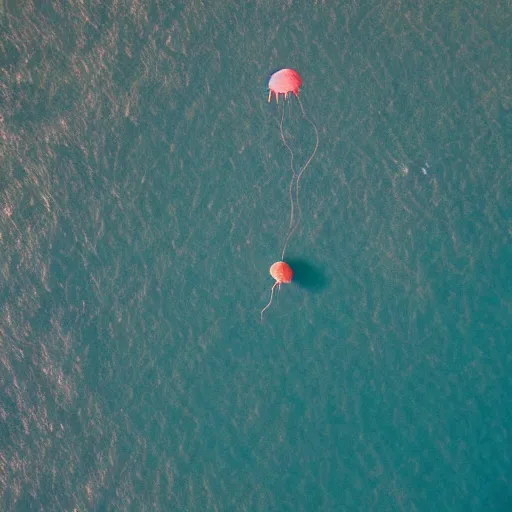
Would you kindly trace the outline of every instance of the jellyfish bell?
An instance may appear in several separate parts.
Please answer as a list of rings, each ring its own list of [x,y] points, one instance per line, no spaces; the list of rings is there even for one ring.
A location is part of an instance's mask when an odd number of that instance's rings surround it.
[[[275,279],[277,284],[281,284],[282,283],[287,284],[291,282],[293,277],[293,272],[290,266],[286,262],[282,261],[278,261],[271,266],[269,271],[271,276]]]
[[[272,95],[275,94],[277,103],[280,94],[284,94],[286,99],[289,93],[294,93],[297,97],[302,83],[302,79],[299,73],[292,69],[286,68],[278,71],[271,75],[268,86],[269,88],[269,93],[268,102],[271,102]]]

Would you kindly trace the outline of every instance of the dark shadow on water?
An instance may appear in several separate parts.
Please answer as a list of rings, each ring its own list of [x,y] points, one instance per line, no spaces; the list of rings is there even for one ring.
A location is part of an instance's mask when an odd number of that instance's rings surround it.
[[[285,259],[286,261],[291,267],[293,271],[293,282],[304,288],[314,292],[318,292],[324,289],[328,284],[328,280],[325,275],[325,273],[318,267],[302,259],[296,258]]]

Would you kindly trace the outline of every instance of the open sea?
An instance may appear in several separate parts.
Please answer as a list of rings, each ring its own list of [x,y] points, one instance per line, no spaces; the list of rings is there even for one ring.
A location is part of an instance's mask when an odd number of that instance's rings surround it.
[[[512,507],[512,7],[509,0],[432,1],[222,0],[0,0],[0,512],[306,511],[509,512]],[[260,312],[271,296],[270,264],[279,260],[290,222],[290,182],[315,149],[315,129],[319,132],[319,149],[302,176],[295,218],[299,220],[284,257],[295,272],[293,283],[281,286],[261,321]],[[299,97],[307,117],[294,96],[267,103],[271,73],[289,66],[304,78]]]

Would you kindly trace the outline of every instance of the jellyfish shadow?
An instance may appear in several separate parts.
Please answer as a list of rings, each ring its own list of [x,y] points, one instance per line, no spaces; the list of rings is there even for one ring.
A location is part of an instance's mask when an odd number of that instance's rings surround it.
[[[286,260],[293,270],[293,282],[304,288],[314,292],[319,292],[325,288],[328,284],[328,280],[323,271],[318,267],[304,260],[296,258],[291,258]]]

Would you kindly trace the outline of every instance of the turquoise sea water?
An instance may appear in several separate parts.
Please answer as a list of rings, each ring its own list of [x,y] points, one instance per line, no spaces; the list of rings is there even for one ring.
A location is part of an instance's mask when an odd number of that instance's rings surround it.
[[[274,2],[3,1],[0,17],[0,511],[508,511],[512,509],[511,412],[512,381],[511,262],[512,60],[510,46],[510,2]],[[289,221],[289,155],[279,136],[283,102],[267,104],[266,81],[272,72],[285,66],[299,70],[304,80],[300,101],[319,130],[320,148],[301,181],[301,221],[285,255],[297,274],[294,284],[283,286],[261,324],[259,316],[273,286],[267,268],[280,257]],[[306,161],[316,137],[293,97],[285,105],[283,130],[298,163]]]

